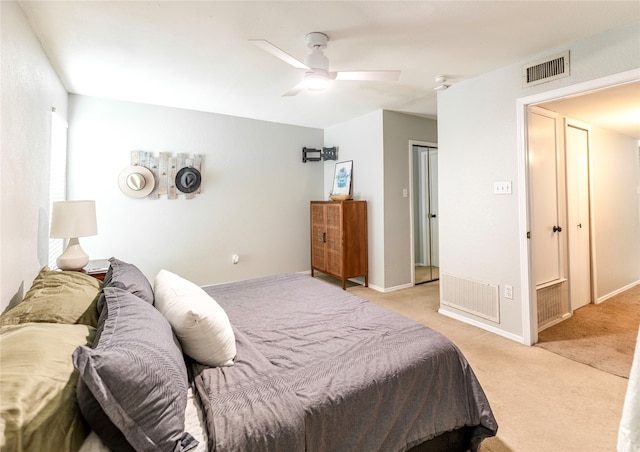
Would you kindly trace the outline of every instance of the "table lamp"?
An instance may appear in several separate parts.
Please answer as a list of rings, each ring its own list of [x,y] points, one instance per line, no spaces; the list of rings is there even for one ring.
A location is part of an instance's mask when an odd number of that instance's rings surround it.
[[[95,201],[83,200],[78,201],[64,201],[54,202],[52,206],[52,214],[50,234],[50,238],[68,238],[69,240],[67,247],[63,253],[57,258],[56,265],[62,270],[72,270],[79,271],[88,264],[89,257],[80,246],[78,238],[83,237],[96,235],[97,231]]]

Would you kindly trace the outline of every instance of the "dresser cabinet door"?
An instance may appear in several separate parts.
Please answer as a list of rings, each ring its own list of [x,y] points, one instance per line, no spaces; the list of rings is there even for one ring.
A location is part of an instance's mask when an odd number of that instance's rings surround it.
[[[325,204],[325,221],[326,234],[325,255],[325,268],[328,273],[338,275],[343,275],[343,252],[344,248],[343,217],[343,210],[341,204]]]
[[[326,238],[325,215],[325,208],[323,204],[311,203],[311,263],[312,267],[321,271],[326,271],[325,248]]]

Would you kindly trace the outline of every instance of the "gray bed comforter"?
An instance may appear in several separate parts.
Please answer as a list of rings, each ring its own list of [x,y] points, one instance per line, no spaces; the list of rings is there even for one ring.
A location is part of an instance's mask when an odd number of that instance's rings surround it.
[[[209,449],[219,451],[404,451],[439,434],[465,426],[473,427],[472,450],[476,450],[483,438],[496,434],[497,425],[485,395],[471,368],[458,348],[442,335],[422,325],[326,283],[304,275],[288,274],[203,288],[227,311],[236,335],[237,356],[232,367],[211,368],[195,363],[190,364],[196,390],[202,406],[209,439]]]

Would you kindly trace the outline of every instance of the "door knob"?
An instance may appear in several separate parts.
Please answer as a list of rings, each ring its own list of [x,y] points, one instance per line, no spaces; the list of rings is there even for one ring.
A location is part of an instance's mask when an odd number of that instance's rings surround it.
[[[553,232],[561,232],[562,230],[562,228],[558,226],[553,226]]]

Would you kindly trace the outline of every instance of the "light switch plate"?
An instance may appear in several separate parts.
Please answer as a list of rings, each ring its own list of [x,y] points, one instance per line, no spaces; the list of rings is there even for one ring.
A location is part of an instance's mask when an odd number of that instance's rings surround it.
[[[504,181],[500,182],[494,182],[494,194],[512,194],[512,188],[511,181]]]

